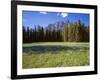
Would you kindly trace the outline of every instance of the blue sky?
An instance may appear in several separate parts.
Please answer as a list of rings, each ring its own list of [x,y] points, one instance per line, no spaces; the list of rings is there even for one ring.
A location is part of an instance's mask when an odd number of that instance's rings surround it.
[[[22,25],[28,27],[26,26],[33,27],[35,26],[33,25],[40,25],[44,27],[45,27],[49,24],[56,23],[54,22],[60,21],[64,21],[69,20],[70,22],[74,22],[80,20],[82,20],[80,21],[86,25],[86,26],[89,25],[90,21],[89,14],[79,13],[70,13],[66,12],[68,13],[56,12],[46,12],[32,11],[23,11],[22,14]]]

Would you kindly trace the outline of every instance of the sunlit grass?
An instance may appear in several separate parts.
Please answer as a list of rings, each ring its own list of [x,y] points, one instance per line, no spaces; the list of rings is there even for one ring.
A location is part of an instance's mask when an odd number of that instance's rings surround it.
[[[53,67],[60,67],[75,66],[84,66],[89,65],[89,43],[66,43],[60,42],[62,43],[58,42],[60,43],[57,42],[53,43],[55,42],[51,43],[50,42],[46,43],[40,43],[24,44],[23,47],[24,47],[26,51],[23,52],[23,68],[38,68]],[[35,50],[35,51],[32,49],[36,46],[43,46],[47,46],[46,50],[42,50],[41,51],[41,47],[39,47],[40,49],[39,49],[40,51]],[[56,50],[54,51],[53,52],[52,45],[53,46],[55,46],[56,47],[53,47],[54,48],[56,48],[57,45],[58,46],[64,46],[60,48],[64,48],[65,49]],[[72,49],[75,47],[79,47],[80,48]],[[34,46],[33,48],[32,48],[30,47]],[[44,49],[46,47],[42,48]],[[27,48],[28,46],[28,50]]]

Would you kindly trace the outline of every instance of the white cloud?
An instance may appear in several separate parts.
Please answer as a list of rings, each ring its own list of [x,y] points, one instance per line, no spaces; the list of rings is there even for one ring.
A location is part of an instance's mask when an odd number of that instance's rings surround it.
[[[62,16],[60,17],[64,18],[68,16],[68,13],[61,12],[63,13],[59,12],[58,11],[57,16]]]
[[[64,18],[68,16],[68,13],[61,13],[61,16]]]
[[[39,12],[42,14],[47,14],[47,12]]]
[[[57,13],[57,16],[61,15],[59,14],[61,13]]]

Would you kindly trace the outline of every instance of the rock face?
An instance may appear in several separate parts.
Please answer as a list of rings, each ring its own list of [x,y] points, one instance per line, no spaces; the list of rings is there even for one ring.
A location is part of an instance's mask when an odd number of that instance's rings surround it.
[[[58,22],[51,24],[50,24],[45,28],[49,30],[50,28],[50,30],[55,29],[63,29],[65,24],[67,24],[67,21],[58,21]]]

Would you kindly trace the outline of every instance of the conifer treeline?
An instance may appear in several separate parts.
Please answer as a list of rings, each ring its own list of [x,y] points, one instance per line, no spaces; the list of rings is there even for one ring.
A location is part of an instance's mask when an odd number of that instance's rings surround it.
[[[64,24],[64,28],[60,29],[54,28],[56,27],[50,28],[49,29],[43,28],[44,27],[37,25],[39,26],[34,26],[34,28],[31,28],[27,27],[27,28],[23,26],[23,43],[27,43],[38,42],[89,42],[89,26],[86,27],[80,20],[78,21],[73,23],[67,22],[69,23]]]

